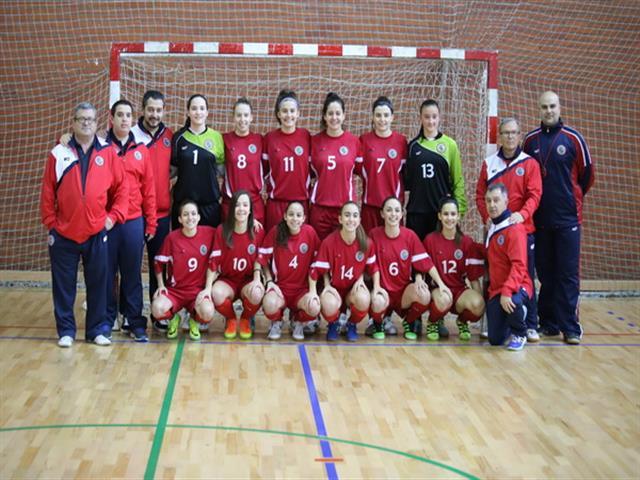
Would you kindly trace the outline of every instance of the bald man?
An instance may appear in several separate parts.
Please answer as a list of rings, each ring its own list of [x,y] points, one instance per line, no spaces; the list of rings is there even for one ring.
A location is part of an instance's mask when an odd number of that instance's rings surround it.
[[[540,166],[543,189],[539,207],[534,215],[535,233],[536,268],[541,287],[538,303],[538,311],[541,332],[548,336],[563,334],[565,342],[571,345],[580,345],[582,330],[578,317],[579,283],[579,264],[583,200],[594,181],[594,170],[587,144],[580,133],[564,124],[560,116],[560,101],[556,92],[546,91],[539,98],[541,126],[526,135],[523,145],[524,152],[535,158]]]

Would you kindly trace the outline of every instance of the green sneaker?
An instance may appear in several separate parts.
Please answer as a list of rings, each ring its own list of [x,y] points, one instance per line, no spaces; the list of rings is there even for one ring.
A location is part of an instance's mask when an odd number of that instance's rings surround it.
[[[201,338],[201,336],[199,328],[199,322],[198,322],[192,318],[189,318],[189,336],[192,341],[199,341]]]
[[[176,313],[171,319],[168,324],[167,329],[167,333],[166,335],[168,339],[175,339],[177,336],[181,318],[179,314]]]
[[[417,334],[413,331],[414,327],[414,323],[409,323],[405,320],[403,320],[402,324],[404,332],[404,335],[403,333],[405,339],[413,341],[417,340]]]
[[[457,319],[456,322],[458,328],[459,334],[459,339],[465,341],[469,341],[471,338],[471,333],[469,328],[469,324],[467,322]]]
[[[438,330],[438,323],[429,321],[427,324],[426,329],[426,335],[428,340],[433,341],[438,341],[440,337]]]
[[[379,324],[373,321],[374,331],[372,335],[373,338],[379,340],[384,340],[385,338],[385,333],[382,322]]]

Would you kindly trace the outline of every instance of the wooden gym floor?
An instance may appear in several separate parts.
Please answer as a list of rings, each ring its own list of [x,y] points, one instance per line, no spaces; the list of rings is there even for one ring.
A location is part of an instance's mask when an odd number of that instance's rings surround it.
[[[82,328],[72,349],[57,348],[50,289],[0,288],[2,315],[0,319],[0,478],[332,478],[565,478],[640,479],[640,299],[583,298],[580,313],[586,331],[581,347],[569,347],[554,337],[515,353],[487,346],[475,332],[471,342],[458,342],[454,320],[447,319],[453,337],[447,341],[410,343],[397,336],[381,342],[363,337],[356,344],[324,342],[324,331],[301,344],[291,341],[287,330],[279,342],[265,340],[267,323],[259,316],[254,340],[224,342],[220,319],[198,344],[182,335],[173,342],[152,331],[150,344],[138,344],[117,332],[110,348],[84,343]],[[82,327],[85,316],[79,307],[76,314]]]

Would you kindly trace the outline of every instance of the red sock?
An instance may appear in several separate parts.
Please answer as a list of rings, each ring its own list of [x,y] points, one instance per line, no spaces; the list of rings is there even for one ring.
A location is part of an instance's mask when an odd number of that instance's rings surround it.
[[[282,318],[283,311],[284,310],[280,309],[275,312],[276,313],[269,314],[265,313],[265,317],[272,322],[278,321],[283,319]]]
[[[350,322],[356,324],[360,322],[366,317],[368,312],[366,310],[364,311],[357,310],[355,307],[351,306],[350,309],[350,316],[348,320]]]
[[[435,323],[436,322],[443,318],[447,314],[448,310],[442,311],[438,310],[436,306],[435,302],[431,302],[429,306],[429,322]]]
[[[464,309],[459,315],[459,319],[469,323],[474,323],[480,320],[481,316],[476,315],[467,309]]]
[[[167,320],[171,319],[174,315],[172,309],[170,309],[166,311],[166,313],[159,317],[153,317],[157,320]]]
[[[196,311],[195,313],[195,317],[194,317],[197,322],[201,324],[208,324],[209,322],[210,321],[205,321]]]
[[[242,313],[243,318],[247,318],[247,319],[255,315],[255,314],[258,310],[260,306],[259,304],[255,305],[249,302],[250,301],[246,298],[242,298],[243,310],[243,315]]]
[[[339,316],[339,311],[332,315],[327,315],[323,314],[324,319],[328,322],[326,323],[335,323]]]
[[[316,319],[317,318],[310,315],[305,311],[303,310],[298,310],[295,317],[297,321],[304,322],[308,322]]]
[[[226,298],[220,305],[215,305],[215,309],[222,315],[227,319],[236,318],[235,312],[233,308],[233,303],[230,298]]]
[[[381,324],[382,322],[385,311],[378,312],[374,312],[370,310],[369,313],[370,316],[376,324]],[[352,315],[353,317],[353,312]]]
[[[425,305],[417,302],[413,302],[409,308],[406,316],[406,320],[408,323],[412,323],[424,313],[428,309],[428,305]]]

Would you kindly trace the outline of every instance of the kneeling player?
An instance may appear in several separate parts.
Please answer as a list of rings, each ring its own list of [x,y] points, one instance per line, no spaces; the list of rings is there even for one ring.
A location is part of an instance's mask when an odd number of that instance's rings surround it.
[[[230,199],[229,214],[217,231],[215,236],[213,249],[210,256],[206,287],[211,289],[211,293],[216,310],[226,318],[224,337],[233,340],[237,335],[237,320],[233,305],[234,300],[241,298],[244,307],[240,321],[240,338],[249,340],[253,334],[250,318],[254,316],[260,306],[264,293],[260,275],[261,266],[257,263],[258,251],[264,236],[264,230],[255,231],[252,204],[249,193],[244,190],[237,190]]]
[[[288,308],[290,313],[289,317],[293,322],[293,340],[304,340],[304,324],[316,318],[320,312],[320,300],[316,290],[315,281],[309,279],[309,269],[320,245],[320,241],[313,227],[305,223],[304,207],[301,202],[293,201],[287,207],[283,220],[268,233],[261,248],[259,261],[263,265],[266,281],[266,292],[262,303],[265,316],[272,322],[268,336],[269,340],[278,340],[281,336],[283,309]]]
[[[430,300],[429,288],[422,276],[427,271],[442,292],[449,292],[416,234],[412,230],[401,226],[402,214],[402,203],[395,197],[389,197],[383,202],[381,213],[385,225],[370,230],[370,237],[374,244],[377,260],[380,267],[380,277],[381,285],[388,294],[388,300],[384,302],[385,296],[376,296],[372,301],[370,313],[373,328],[372,337],[378,339],[385,339],[385,333],[382,322],[385,313],[391,315],[394,311],[403,318],[404,337],[409,340],[414,340],[418,337],[414,331],[414,321],[427,310]],[[411,282],[412,268],[415,272],[415,282]]]
[[[357,324],[365,318],[369,309],[372,296],[387,295],[380,287],[380,278],[373,243],[369,240],[360,224],[360,210],[354,202],[347,202],[341,208],[339,217],[340,229],[329,234],[322,243],[310,274],[312,280],[317,280],[320,276],[324,276],[324,287],[320,297],[322,315],[328,323],[327,341],[335,341],[338,337],[338,325],[337,321],[341,308],[349,307],[350,311],[347,330],[347,341],[357,341]],[[371,295],[364,282],[363,275],[366,269],[373,280],[373,288]]]
[[[484,270],[484,261],[481,254],[482,247],[474,242],[469,236],[463,234],[459,227],[460,218],[457,201],[450,197],[445,197],[439,204],[437,230],[426,237],[424,241],[425,249],[432,259],[443,281],[450,291],[437,288],[432,291],[432,300],[427,328],[427,338],[434,341],[439,339],[438,322],[450,311],[458,315],[457,322],[460,340],[470,340],[471,336],[468,323],[479,321],[485,310],[485,304],[479,282]],[[472,288],[468,288],[466,281],[468,279]]]
[[[154,260],[155,272],[158,284],[151,306],[151,312],[155,319],[162,320],[171,318],[167,331],[167,338],[172,339],[177,337],[180,320],[179,312],[183,307],[190,313],[189,326],[189,335],[192,340],[200,340],[199,323],[207,324],[213,319],[214,309],[209,290],[204,289],[208,262],[215,232],[215,228],[207,226],[198,226],[200,219],[197,203],[187,199],[180,202],[178,221],[182,228],[172,231],[166,238]],[[168,287],[164,285],[163,270],[167,268]]]

